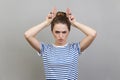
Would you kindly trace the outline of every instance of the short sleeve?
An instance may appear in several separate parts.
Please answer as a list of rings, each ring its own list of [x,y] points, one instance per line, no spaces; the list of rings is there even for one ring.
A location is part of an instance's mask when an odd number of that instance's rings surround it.
[[[46,45],[44,42],[40,42],[40,52],[37,52],[39,56],[42,56]]]
[[[76,42],[72,44],[74,48],[78,53],[79,54],[81,54],[80,47],[80,42]]]

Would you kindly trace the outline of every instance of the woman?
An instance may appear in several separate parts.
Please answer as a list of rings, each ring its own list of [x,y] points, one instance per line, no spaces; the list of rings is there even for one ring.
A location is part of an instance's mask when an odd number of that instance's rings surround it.
[[[71,13],[70,9],[67,9],[66,12],[56,12],[58,11],[54,8],[53,8],[52,12],[50,12],[46,18],[46,20],[38,25],[34,27],[33,27],[25,32],[25,37],[26,39],[33,48],[38,51],[41,55],[43,59],[44,65],[45,70],[46,80],[77,80],[78,78],[78,58],[80,53],[82,52],[92,43],[96,36],[96,31],[89,27],[76,21],[74,16]],[[55,38],[55,42],[52,44],[47,44],[43,42],[41,42],[36,39],[36,35],[44,28],[50,25],[51,23],[51,30],[54,37]],[[71,25],[77,28],[81,31],[86,35],[80,42],[71,43],[67,43],[67,38],[69,34]]]

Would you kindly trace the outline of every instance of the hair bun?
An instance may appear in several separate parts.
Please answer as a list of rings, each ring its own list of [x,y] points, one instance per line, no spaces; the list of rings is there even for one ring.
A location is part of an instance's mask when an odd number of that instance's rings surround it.
[[[57,12],[56,17],[66,17],[66,13],[64,12],[59,12],[61,11]]]

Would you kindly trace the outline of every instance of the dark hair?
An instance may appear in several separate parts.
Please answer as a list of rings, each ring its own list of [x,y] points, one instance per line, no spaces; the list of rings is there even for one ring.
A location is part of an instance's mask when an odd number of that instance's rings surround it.
[[[69,32],[70,30],[70,28],[71,24],[65,12],[63,12],[59,11],[59,13],[58,11],[55,17],[51,23],[51,31],[53,31],[54,25],[60,23],[66,24],[68,28]]]

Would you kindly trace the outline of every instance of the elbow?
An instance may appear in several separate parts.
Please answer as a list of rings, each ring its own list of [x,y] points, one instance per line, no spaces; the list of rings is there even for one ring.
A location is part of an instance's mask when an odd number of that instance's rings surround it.
[[[96,38],[97,34],[97,32],[95,31],[90,35],[93,39]]]
[[[95,32],[94,30],[93,37],[96,38],[97,34],[96,30]]]
[[[26,31],[24,34],[25,39],[28,39],[30,36],[28,32]]]

